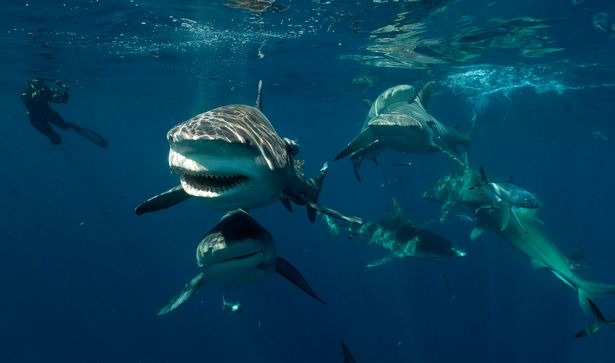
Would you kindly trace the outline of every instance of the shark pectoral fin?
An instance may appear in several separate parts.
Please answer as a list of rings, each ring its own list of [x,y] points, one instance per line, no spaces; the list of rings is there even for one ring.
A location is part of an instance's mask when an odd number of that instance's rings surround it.
[[[202,272],[196,276],[187,284],[185,286],[179,294],[177,295],[168,303],[158,311],[157,315],[162,315],[166,314],[175,309],[182,304],[187,300],[198,290],[205,280],[205,274]]]
[[[336,161],[345,157],[351,154],[358,152],[363,149],[367,147],[375,141],[373,137],[372,133],[369,129],[361,130],[361,133],[354,139],[336,156],[334,160]]]
[[[162,193],[150,198],[138,205],[135,209],[136,215],[140,215],[168,208],[185,201],[192,197],[184,191],[181,184]]]
[[[486,230],[480,227],[476,227],[472,229],[470,236],[471,241],[473,242],[481,236],[485,231]]]
[[[535,270],[544,269],[548,267],[543,263],[540,261],[533,259],[531,261],[532,268]],[[560,277],[556,275],[558,278]]]
[[[390,255],[390,256],[385,257],[372,262],[367,264],[366,266],[367,268],[371,268],[379,266],[389,262],[398,257],[394,255]]]
[[[287,210],[292,213],[293,212],[292,205],[290,199],[284,197],[280,199],[280,201]]]
[[[340,342],[342,351],[344,356],[344,363],[356,363],[356,361],[349,349],[343,340]]]
[[[276,262],[276,271],[285,278],[296,286],[318,301],[326,305],[328,304],[316,294],[307,281],[295,267],[289,262],[281,257],[277,257]]]

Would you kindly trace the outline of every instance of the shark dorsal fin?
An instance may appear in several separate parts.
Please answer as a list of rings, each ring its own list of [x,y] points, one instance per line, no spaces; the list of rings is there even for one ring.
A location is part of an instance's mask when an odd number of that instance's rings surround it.
[[[257,97],[255,103],[255,107],[262,111],[262,80],[259,80],[257,93]]]
[[[432,81],[428,81],[419,92],[416,97],[415,96],[414,102],[418,103],[422,108],[426,110],[431,95],[434,82]]]

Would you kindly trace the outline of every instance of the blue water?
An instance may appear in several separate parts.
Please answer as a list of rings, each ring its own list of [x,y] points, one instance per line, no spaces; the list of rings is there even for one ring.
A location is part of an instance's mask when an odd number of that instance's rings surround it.
[[[420,197],[439,178],[455,170],[455,164],[441,155],[403,155],[385,151],[378,167],[368,162],[362,167],[363,183],[356,182],[348,159],[332,163],[321,197],[322,204],[371,220],[387,214],[396,196],[412,219],[450,238],[468,251],[468,256],[442,265],[405,259],[367,270],[364,265],[385,255],[385,251],[347,238],[332,240],[322,223],[310,224],[300,207],[291,215],[278,203],[252,212],[275,237],[279,254],[293,263],[330,305],[320,305],[276,275],[256,285],[229,290],[207,285],[177,311],[160,318],[155,313],[198,271],[193,254],[198,240],[222,215],[194,201],[137,218],[132,211],[139,202],[178,183],[168,169],[166,131],[175,124],[221,104],[254,102],[258,80],[264,80],[264,111],[281,135],[299,140],[308,176],[334,157],[359,131],[371,100],[391,85],[434,80],[437,87],[428,110],[444,123],[466,128],[474,110],[479,114],[471,148],[472,164],[484,166],[495,178],[511,177],[544,201],[540,213],[547,231],[567,255],[581,243],[589,266],[579,273],[597,281],[615,283],[613,226],[615,142],[615,4],[592,0],[407,2],[399,1],[276,1],[280,8],[259,13],[225,6],[228,1],[7,1],[0,4],[0,97],[4,114],[0,130],[0,200],[0,362],[342,362],[339,340],[344,339],[359,362],[614,362],[614,332],[608,328],[581,340],[572,336],[590,321],[579,308],[575,293],[545,271],[533,271],[527,258],[492,234],[470,243],[470,225],[454,219],[438,225],[439,206]],[[18,96],[27,78],[61,79],[71,87],[70,103],[52,106],[68,120],[99,131],[111,141],[108,149],[99,149],[70,131],[61,133],[64,143],[54,147],[31,127]],[[245,311],[234,316],[222,311],[221,295],[242,302]],[[615,316],[613,298],[597,301],[607,318]],[[414,163],[409,169],[392,166],[401,161]],[[543,21],[507,21],[524,17]],[[591,137],[598,130],[607,140]]]

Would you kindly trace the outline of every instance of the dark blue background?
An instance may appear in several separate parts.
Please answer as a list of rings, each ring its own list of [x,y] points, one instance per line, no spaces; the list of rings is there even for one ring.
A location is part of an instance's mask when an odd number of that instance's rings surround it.
[[[613,236],[614,95],[614,28],[603,32],[592,25],[592,17],[603,12],[615,22],[615,7],[606,1],[499,2],[457,1],[438,14],[411,7],[425,23],[427,38],[452,36],[445,24],[471,14],[465,28],[484,25],[486,19],[526,16],[567,19],[539,34],[552,37],[563,51],[541,58],[522,58],[515,52],[495,50],[467,63],[451,61],[424,69],[374,67],[347,56],[370,56],[371,31],[389,24],[410,5],[400,3],[284,1],[287,11],[257,15],[223,6],[224,0],[197,6],[191,2],[28,2],[7,1],[0,5],[1,101],[4,118],[0,128],[0,200],[0,362],[341,362],[339,339],[345,339],[359,362],[613,362],[613,333],[609,329],[579,341],[572,336],[589,321],[579,308],[575,294],[547,272],[533,271],[527,258],[491,234],[471,244],[468,225],[454,219],[438,225],[439,205],[422,200],[421,193],[456,166],[442,156],[383,154],[378,167],[366,161],[363,168],[364,183],[356,183],[349,160],[332,163],[321,198],[322,204],[372,220],[388,214],[393,196],[399,199],[411,218],[445,235],[468,250],[468,256],[443,266],[405,259],[369,270],[364,265],[384,256],[385,251],[348,239],[331,240],[322,223],[310,224],[300,208],[290,215],[277,203],[253,213],[275,237],[279,254],[293,263],[330,305],[322,306],[276,275],[257,285],[228,291],[208,285],[176,312],[157,318],[156,311],[198,271],[193,253],[199,239],[222,215],[192,201],[159,213],[137,217],[132,210],[142,200],[178,183],[167,167],[166,131],[173,125],[208,109],[228,103],[253,103],[258,79],[265,81],[264,111],[281,135],[298,139],[309,176],[335,155],[359,131],[367,110],[366,102],[391,85],[435,79],[437,87],[428,110],[443,122],[467,127],[473,109],[478,109],[478,125],[473,137],[472,163],[483,165],[494,178],[513,178],[545,202],[541,212],[547,230],[566,255],[580,242],[590,265],[581,275],[615,284]],[[98,130],[110,139],[110,147],[102,151],[71,132],[61,132],[65,143],[55,148],[31,128],[18,96],[26,79],[34,76],[63,79],[71,88],[70,104],[54,106],[67,120]],[[222,312],[221,295],[244,304],[245,311],[235,316]],[[481,69],[494,70],[495,77],[454,76]],[[608,318],[615,315],[613,300],[597,301]],[[605,143],[593,140],[590,134],[598,129],[611,139]],[[358,76],[368,76],[373,85],[352,83]],[[410,160],[414,166],[402,169],[391,164]],[[384,186],[392,177],[410,179]],[[257,57],[261,44],[265,58]]]

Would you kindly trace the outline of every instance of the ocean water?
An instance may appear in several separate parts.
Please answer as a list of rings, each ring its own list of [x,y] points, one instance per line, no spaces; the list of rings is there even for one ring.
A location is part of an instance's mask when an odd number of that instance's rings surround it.
[[[331,160],[359,132],[371,102],[386,88],[403,83],[436,82],[428,110],[442,122],[466,130],[474,113],[478,116],[469,154],[472,166],[483,166],[495,180],[512,177],[544,202],[539,212],[546,231],[567,256],[580,244],[588,261],[578,274],[593,280],[615,284],[613,225],[615,142],[615,5],[608,1],[577,0],[519,1],[277,1],[264,9],[249,9],[243,1],[4,1],[0,6],[0,96],[4,116],[0,127],[1,203],[0,234],[0,362],[343,362],[339,341],[344,339],[358,362],[615,362],[614,332],[609,327],[581,340],[573,335],[591,321],[579,307],[575,292],[545,271],[533,270],[527,258],[493,233],[471,243],[471,224],[454,218],[439,224],[440,205],[420,197],[437,179],[456,170],[456,164],[442,155],[404,155],[386,150],[376,164],[364,162],[362,183],[356,181],[349,160]],[[193,255],[197,242],[223,215],[192,200],[164,211],[137,217],[133,211],[136,204],[178,183],[168,167],[166,133],[173,125],[214,107],[234,103],[253,104],[259,79],[264,82],[263,111],[281,135],[298,140],[308,176],[315,175],[325,160],[331,165],[320,199],[322,204],[372,221],[390,213],[392,197],[398,199],[410,218],[461,245],[469,255],[443,264],[403,258],[369,270],[365,264],[386,256],[385,250],[343,237],[333,240],[322,222],[310,223],[301,207],[289,214],[278,202],[251,212],[274,235],[279,254],[293,263],[329,305],[320,305],[277,275],[254,285],[228,290],[208,284],[176,311],[159,318],[155,313],[199,271]],[[19,96],[27,78],[62,79],[71,89],[67,105],[51,105],[67,120],[97,131],[109,139],[109,148],[101,149],[71,131],[59,131],[64,143],[55,146],[31,127]],[[615,316],[613,297],[596,300],[607,319]],[[222,295],[244,306],[238,315],[222,310]],[[410,167],[394,166],[399,162],[412,162]]]

